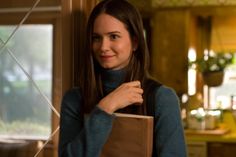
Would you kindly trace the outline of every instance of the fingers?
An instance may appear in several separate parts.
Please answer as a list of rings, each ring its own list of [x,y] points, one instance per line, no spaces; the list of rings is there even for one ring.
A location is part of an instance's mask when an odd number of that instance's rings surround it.
[[[101,100],[98,105],[104,110],[109,113],[112,113],[117,110],[133,104],[137,105],[141,105],[143,102],[143,98],[142,96],[143,92],[143,88],[142,90],[140,81],[131,81],[133,82],[128,82],[123,84],[110,93]]]
[[[136,103],[134,104],[138,103],[136,104],[142,104],[143,102],[143,98],[142,96],[143,92],[143,88],[142,90],[140,81],[131,81],[133,82],[128,82],[127,84],[130,88],[128,89],[130,89],[129,93],[131,98],[131,102]]]
[[[129,87],[132,91],[139,94],[143,94],[143,88],[142,90],[140,81],[133,81],[131,82],[125,83],[124,85]]]
[[[139,94],[135,96],[133,100],[134,103],[133,104],[141,105],[143,102],[143,98],[141,94]]]
[[[126,83],[129,84],[131,86],[141,88],[141,82],[139,81],[133,81]]]

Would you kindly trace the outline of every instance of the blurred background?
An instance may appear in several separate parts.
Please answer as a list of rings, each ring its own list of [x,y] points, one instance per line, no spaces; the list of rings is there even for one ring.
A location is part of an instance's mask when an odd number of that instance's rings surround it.
[[[179,98],[182,118],[184,126],[189,157],[234,157],[236,153],[236,64],[236,0],[128,0],[140,10],[143,20],[145,37],[149,47],[151,58],[151,74],[161,82],[175,90]],[[84,43],[84,36],[86,21],[91,10],[100,0],[21,0],[1,1],[0,8],[0,157],[33,157],[43,146],[47,140],[47,143],[37,156],[44,157],[57,156],[59,113],[61,99],[65,91],[76,85],[77,75],[79,66],[78,59],[81,55]]]

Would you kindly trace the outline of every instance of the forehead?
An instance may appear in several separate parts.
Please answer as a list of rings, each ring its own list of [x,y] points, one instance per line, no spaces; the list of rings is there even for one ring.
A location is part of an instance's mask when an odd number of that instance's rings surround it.
[[[94,23],[93,32],[98,33],[117,31],[127,31],[127,30],[124,23],[119,20],[116,18],[110,15],[103,13],[99,15],[98,15],[95,20]]]

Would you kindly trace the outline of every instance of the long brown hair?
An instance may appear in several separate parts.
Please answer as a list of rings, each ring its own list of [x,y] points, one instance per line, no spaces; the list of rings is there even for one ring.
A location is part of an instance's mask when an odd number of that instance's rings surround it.
[[[144,84],[146,80],[149,75],[148,71],[149,67],[149,54],[144,36],[142,19],[140,14],[138,10],[132,5],[125,0],[104,0],[94,7],[91,13],[87,24],[86,41],[85,50],[82,55],[80,62],[79,80],[78,80],[82,95],[85,112],[89,112],[98,102],[103,96],[101,81],[101,67],[93,57],[92,44],[92,36],[94,24],[95,19],[102,13],[105,13],[109,15],[114,17],[124,23],[130,35],[131,39],[137,40],[137,49],[134,51],[128,66],[127,67],[127,75],[125,81],[127,82],[135,80],[140,80],[143,88],[145,88]]]

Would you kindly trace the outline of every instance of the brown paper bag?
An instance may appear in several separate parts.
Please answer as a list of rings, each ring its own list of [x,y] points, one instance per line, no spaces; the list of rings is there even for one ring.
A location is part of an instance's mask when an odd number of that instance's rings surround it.
[[[144,116],[131,114],[115,113],[116,117],[114,121],[112,130],[110,135],[102,150],[101,156],[99,157],[151,157],[152,153],[153,141],[153,117],[149,116]]]

